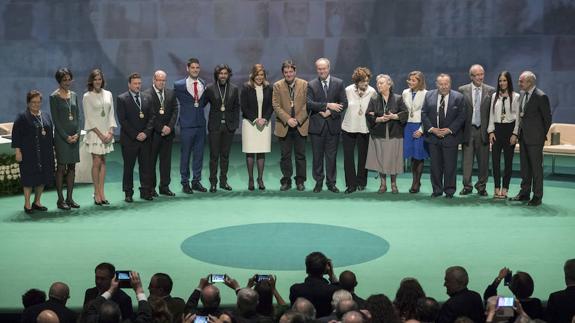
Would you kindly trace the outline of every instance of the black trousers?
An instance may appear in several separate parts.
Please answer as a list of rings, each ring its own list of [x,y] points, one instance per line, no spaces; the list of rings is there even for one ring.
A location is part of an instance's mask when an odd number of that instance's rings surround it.
[[[512,169],[515,145],[510,145],[510,140],[516,122],[510,123],[494,123],[495,129],[494,128],[495,140],[492,146],[492,162],[494,182],[494,188],[502,188],[509,189],[510,180],[512,175]],[[503,151],[504,163],[504,168],[503,177],[501,174],[501,154]],[[501,181],[503,181],[503,185],[501,187]]]
[[[210,161],[209,165],[210,171],[210,177],[209,179],[211,184],[217,184],[217,177],[218,163],[219,161],[220,174],[219,178],[221,183],[227,183],[227,176],[229,164],[229,156],[234,134],[235,131],[230,131],[225,124],[221,124],[219,130],[208,133],[210,150]]]
[[[160,191],[169,189],[171,178],[170,174],[171,170],[171,161],[173,141],[174,136],[171,134],[168,136],[161,136],[161,133],[154,132],[152,138],[152,170],[151,174],[152,178],[152,182],[151,186],[153,190],[157,184],[156,166],[159,160],[160,177],[159,186]]]
[[[150,159],[152,150],[151,145],[151,139],[149,138],[142,142],[136,141],[122,142],[121,145],[123,161],[123,178],[122,182],[123,190],[126,195],[133,195],[134,192],[133,187],[133,173],[136,161],[138,162],[138,166],[140,185],[140,193],[145,195],[150,193],[152,188],[151,183],[151,171],[152,169]]]
[[[469,141],[467,144],[462,144],[463,156],[462,164],[463,174],[463,182],[464,188],[471,190],[474,186],[478,191],[482,191],[486,189],[486,185],[489,173],[489,144],[483,142],[482,138],[481,129],[471,126],[471,133]],[[473,166],[475,159],[477,162],[479,174],[477,182],[473,186],[472,181],[472,174]]]
[[[313,156],[312,167],[312,173],[314,180],[318,183],[323,183],[324,178],[326,179],[326,183],[328,187],[336,184],[336,180],[337,172],[336,168],[337,150],[339,139],[339,134],[334,135],[329,133],[328,127],[326,125],[320,134],[311,134],[309,135],[311,139]],[[325,163],[325,176],[324,173],[324,161]]]
[[[528,145],[522,140],[520,140],[520,170],[522,179],[521,184],[521,189],[520,194],[526,196],[530,196],[531,190],[533,193],[533,198],[543,198],[543,145]]]
[[[431,171],[430,176],[434,195],[435,194],[443,194],[454,195],[456,188],[456,174],[457,166],[458,146],[451,146],[445,147],[440,143],[438,144],[430,144],[428,145],[431,161]]]
[[[369,134],[357,133],[350,133],[342,130],[342,135],[344,159],[344,166],[346,187],[353,188],[357,188],[357,186],[366,186],[367,182],[367,172],[365,166],[367,155],[369,139]],[[358,157],[357,166],[357,170],[355,163],[355,148],[357,145],[357,153]]]
[[[293,150],[295,154],[296,173],[295,180],[296,184],[303,184],[306,180],[306,154],[305,149],[306,137],[301,135],[296,128],[290,128],[285,137],[278,138],[281,148],[281,155],[280,166],[282,174],[281,182],[282,184],[286,183],[291,184],[291,178],[293,174],[292,151]]]

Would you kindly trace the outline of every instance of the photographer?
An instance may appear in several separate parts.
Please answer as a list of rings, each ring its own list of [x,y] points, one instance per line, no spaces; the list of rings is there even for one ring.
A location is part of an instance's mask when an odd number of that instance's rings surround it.
[[[506,322],[523,323],[527,323],[531,321],[531,319],[525,312],[522,307],[520,302],[515,298],[513,302],[512,312],[506,312],[504,308],[498,305],[499,296],[492,296],[487,299],[486,313],[486,323]]]
[[[201,278],[196,289],[191,294],[186,304],[184,311],[185,314],[196,314],[200,316],[213,316],[218,317],[222,314],[222,310],[220,308],[220,301],[221,301],[219,289],[214,284],[209,283],[208,278]],[[201,299],[203,306],[202,308],[198,308],[198,304]]]
[[[256,307],[256,313],[265,318],[269,318],[277,322],[276,317],[278,313],[283,313],[287,308],[287,304],[276,289],[276,275],[260,275],[256,274],[248,280],[246,288],[254,290],[257,294],[259,300]],[[225,283],[228,287],[235,290],[238,295],[238,301],[239,299],[239,293],[241,289],[237,281],[227,275]],[[277,308],[274,306],[273,301],[274,297],[277,303]]]

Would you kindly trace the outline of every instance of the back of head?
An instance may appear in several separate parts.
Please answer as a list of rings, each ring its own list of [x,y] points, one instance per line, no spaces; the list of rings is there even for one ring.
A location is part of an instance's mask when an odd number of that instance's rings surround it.
[[[566,261],[564,267],[565,281],[567,285],[571,285],[575,284],[575,257],[574,259],[570,259]]]
[[[372,318],[372,322],[389,323],[399,323],[400,320],[391,302],[387,296],[383,294],[375,294],[377,295],[372,295],[366,300],[367,304],[367,309],[370,313]]]
[[[259,299],[257,292],[252,289],[248,288],[244,288],[238,291],[237,298],[237,308],[240,314],[247,315],[255,313],[256,309]]]
[[[345,314],[351,311],[358,311],[359,309],[358,304],[352,299],[347,299],[339,301],[335,310],[337,318],[341,320],[344,314]]]
[[[64,283],[60,282],[56,282],[51,285],[49,292],[49,299],[56,300],[60,302],[65,304],[69,297],[69,287]]]
[[[394,302],[393,302],[397,310],[399,315],[405,320],[411,319],[415,317],[417,301],[421,298],[425,297],[425,294],[421,286],[418,281],[414,278],[404,278],[401,282],[396,294]]]
[[[326,267],[328,262],[328,258],[324,254],[320,252],[312,252],[307,256],[305,260],[306,268],[306,273],[311,276],[320,277],[324,275],[326,271]]]
[[[288,310],[281,316],[279,322],[282,323],[306,323],[307,321],[305,315],[294,310]]]
[[[456,291],[462,290],[463,289],[467,287],[469,281],[469,277],[467,272],[465,268],[461,266],[451,266],[453,267],[449,267],[446,271],[446,277],[450,282],[454,283],[454,287],[456,287]]]
[[[531,277],[528,273],[519,271],[513,275],[509,288],[517,298],[521,300],[529,298],[533,294],[534,288],[534,283]]]
[[[254,290],[256,291],[259,296],[259,301],[256,310],[259,314],[267,316],[272,316],[274,312],[273,301],[273,291],[269,282],[269,280],[264,280],[259,282],[254,286]]]
[[[22,295],[22,303],[25,309],[26,308],[27,308],[34,305],[44,303],[46,300],[46,296],[45,292],[38,289],[31,289],[27,291]]]
[[[338,303],[344,300],[353,300],[352,294],[348,291],[344,289],[343,289],[335,291],[332,295],[332,299],[331,304],[333,309],[336,309]]]
[[[36,322],[41,323],[60,323],[60,321],[56,313],[51,310],[44,310],[36,317]]]
[[[302,314],[308,319],[312,320],[316,318],[316,310],[313,304],[308,300],[304,298],[300,297],[301,298],[297,298],[292,307],[293,310]]]
[[[365,321],[363,316],[360,312],[356,311],[351,311],[344,314],[341,321],[343,323],[362,323]],[[376,322],[378,321],[373,321],[373,320],[371,321]]]
[[[429,297],[420,298],[417,302],[416,311],[416,319],[423,323],[424,322],[435,322],[439,314],[440,308],[440,304],[433,298]]]
[[[162,298],[154,296],[150,296],[148,299],[148,302],[152,311],[152,316],[155,323],[168,323],[172,322],[172,315],[169,310],[166,302]]]
[[[354,273],[346,270],[341,273],[339,277],[339,283],[342,288],[350,292],[353,292],[355,287],[357,286],[357,282],[356,277]]]
[[[98,323],[118,323],[122,321],[121,312],[119,307],[114,301],[107,300],[99,307]]]
[[[220,294],[219,290],[216,286],[212,285],[208,285],[202,290],[201,301],[205,308],[218,308],[220,304],[221,299],[220,298]]]
[[[153,281],[154,288],[150,289],[150,294],[154,294],[156,296],[163,297],[171,294],[173,286],[173,282],[169,275],[162,273],[155,273],[151,279],[151,284]]]
[[[471,319],[465,316],[460,316],[462,317],[458,317],[454,322],[455,323],[473,323],[475,322]]]

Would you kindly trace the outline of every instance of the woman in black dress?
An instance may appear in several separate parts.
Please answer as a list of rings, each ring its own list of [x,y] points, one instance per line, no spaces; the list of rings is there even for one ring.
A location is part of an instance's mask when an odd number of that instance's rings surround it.
[[[25,200],[24,211],[29,214],[35,211],[47,211],[47,208],[43,206],[40,200],[45,186],[53,182],[54,170],[53,135],[53,129],[51,120],[48,114],[42,113],[41,108],[42,96],[39,91],[33,90],[27,93],[27,107],[26,111],[19,114],[14,123],[12,131],[12,148],[15,148],[16,159],[19,164],[21,181],[23,188]],[[30,203],[32,190],[35,191],[34,203]]]

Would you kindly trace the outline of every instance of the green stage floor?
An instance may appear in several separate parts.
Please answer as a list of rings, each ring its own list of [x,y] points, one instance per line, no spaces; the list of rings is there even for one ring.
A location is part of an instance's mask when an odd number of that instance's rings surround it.
[[[571,202],[575,192],[575,175],[550,175],[546,176],[544,204],[538,209],[476,196],[432,199],[428,173],[424,174],[422,193],[415,195],[407,193],[411,180],[410,173],[399,177],[400,194],[375,194],[380,182],[371,175],[367,191],[348,196],[327,191],[317,194],[311,193],[311,150],[308,146],[308,179],[305,192],[279,192],[279,155],[277,145],[267,159],[265,177],[267,192],[248,192],[244,158],[238,142],[233,147],[229,176],[233,192],[182,194],[179,182],[179,146],[175,145],[171,189],[178,194],[175,198],[161,197],[151,203],[137,199],[133,204],[124,204],[121,189],[121,160],[118,147],[109,160],[107,195],[112,204],[104,207],[92,205],[92,186],[85,184],[77,186],[76,201],[83,206],[79,211],[59,212],[55,209],[56,195],[52,189],[42,199],[51,212],[30,217],[22,212],[23,196],[2,197],[0,217],[0,310],[7,311],[21,308],[21,296],[29,287],[47,290],[53,281],[64,281],[71,286],[70,306],[81,306],[85,289],[94,286],[94,265],[104,261],[112,262],[118,269],[139,271],[146,286],[153,272],[169,273],[175,282],[173,295],[187,299],[201,277],[211,273],[226,273],[245,283],[252,274],[274,272],[278,277],[279,292],[287,299],[290,284],[304,280],[303,254],[320,249],[333,259],[337,274],[346,269],[356,272],[359,282],[357,293],[362,296],[383,292],[392,298],[402,278],[409,276],[418,278],[427,293],[441,301],[447,298],[443,284],[444,268],[460,264],[469,270],[471,288],[481,293],[503,266],[529,272],[535,280],[535,295],[545,300],[551,291],[564,288],[562,266],[566,259],[575,257],[575,208]],[[557,171],[573,174],[575,166],[570,159],[559,159]],[[344,190],[343,158],[340,150],[338,166],[338,187]],[[222,286],[223,303],[234,303],[234,292]],[[517,193],[519,181],[515,173],[510,194]],[[204,162],[203,184],[207,185],[207,162]],[[546,161],[546,173],[550,172],[550,161]],[[501,286],[500,294],[511,294]],[[492,179],[488,190],[492,193]]]

